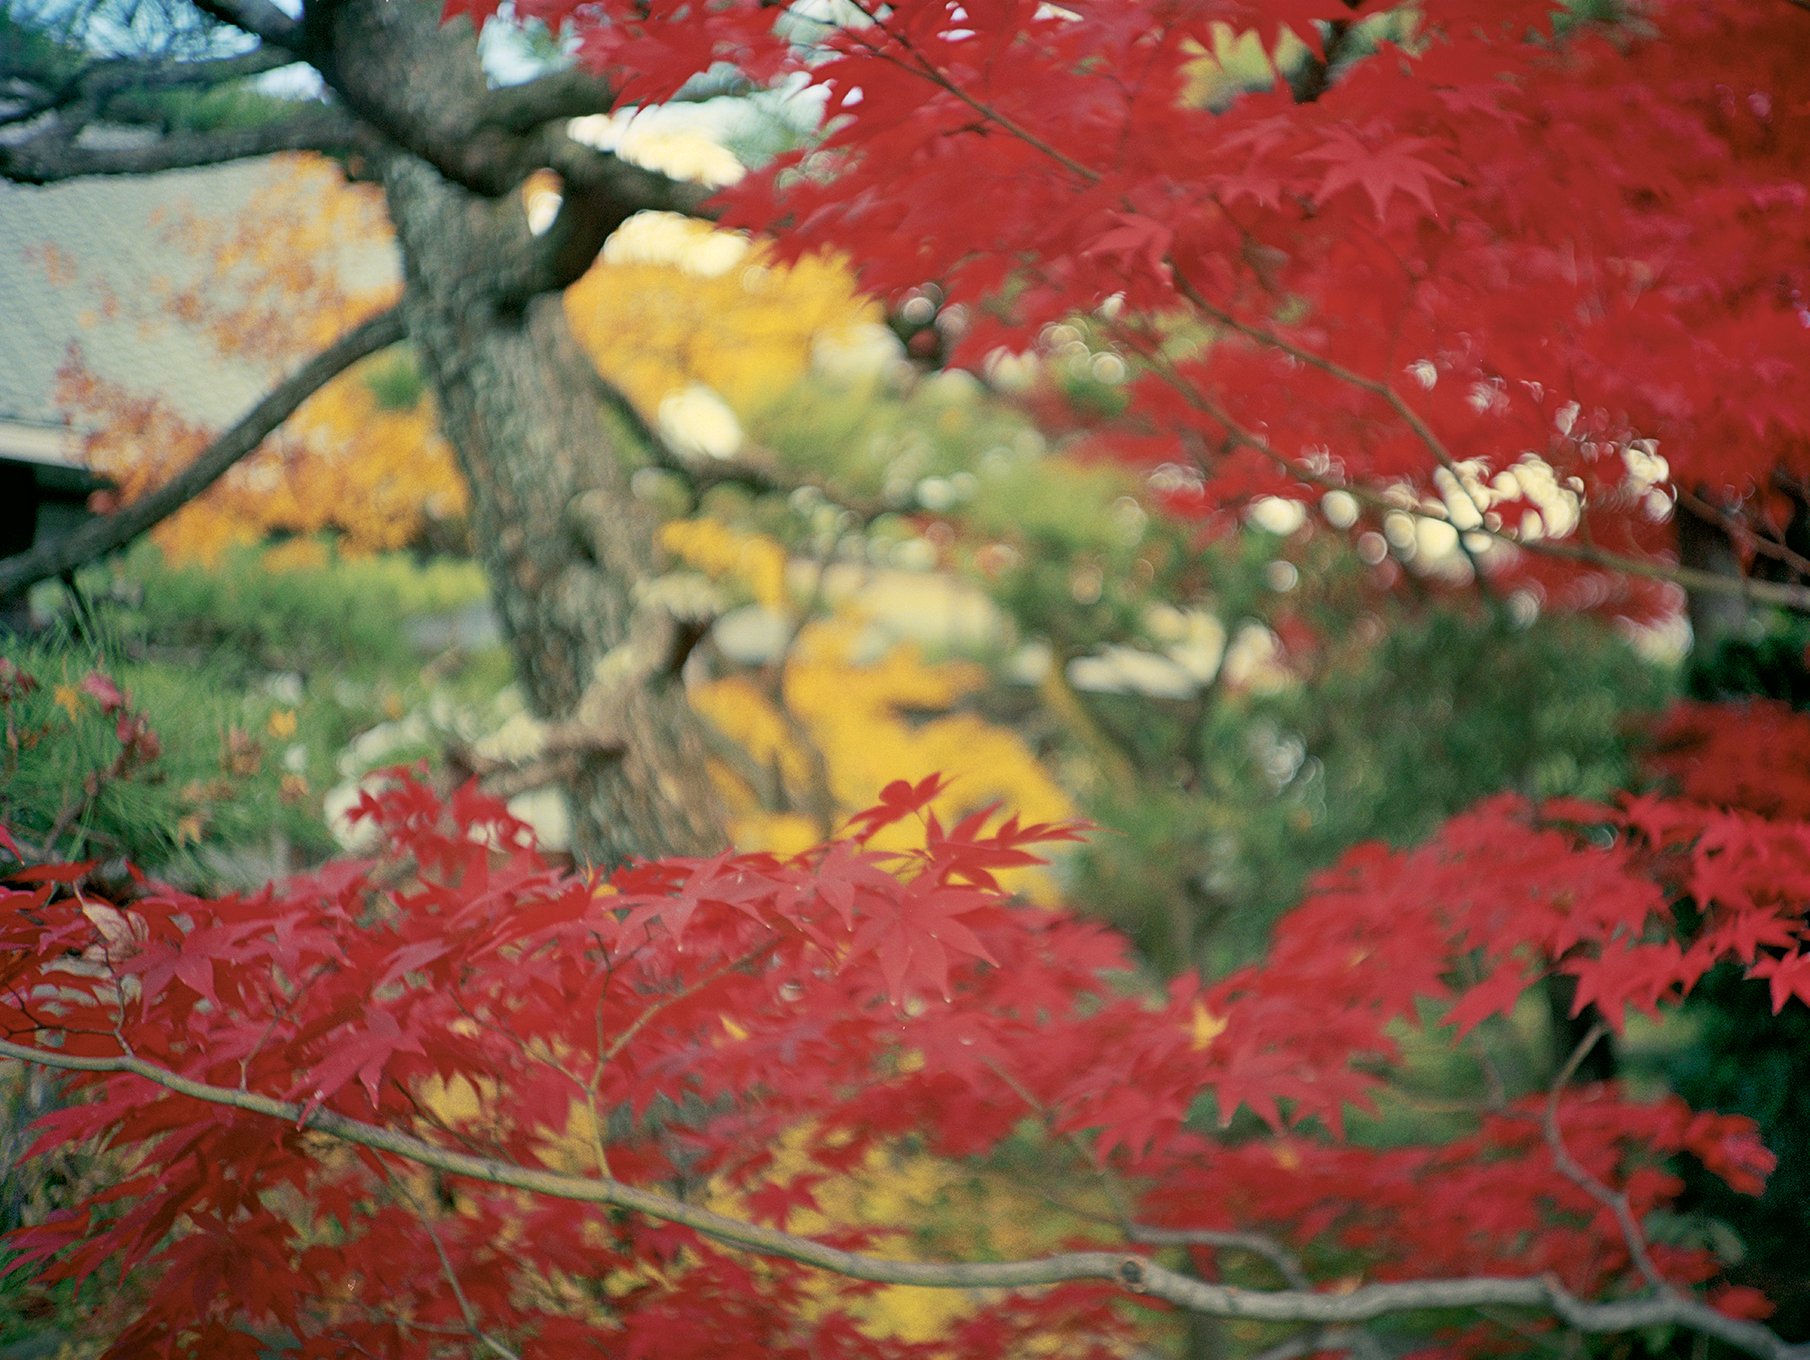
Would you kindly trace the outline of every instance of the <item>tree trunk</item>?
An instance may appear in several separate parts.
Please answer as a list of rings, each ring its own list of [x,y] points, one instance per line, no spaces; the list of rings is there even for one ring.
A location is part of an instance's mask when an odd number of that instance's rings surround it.
[[[1683,503],[1674,507],[1673,518],[1680,565],[1736,579],[1743,575],[1739,557],[1726,530]],[[1692,633],[1692,653],[1699,663],[1707,663],[1722,643],[1742,635],[1750,616],[1749,603],[1738,594],[1699,590],[1687,590],[1687,615]]]
[[[558,293],[522,300],[518,284],[535,247],[518,193],[489,199],[450,183],[424,161],[396,151],[379,166],[404,263],[404,316],[438,404],[441,424],[470,484],[474,534],[502,624],[533,709],[552,724],[574,724],[603,659],[627,640],[640,588],[658,573],[657,517],[631,493],[630,476],[645,456],[636,435],[607,403],[601,381],[569,332]],[[609,727],[596,746],[572,748],[577,772],[566,782],[577,854],[594,862],[717,851],[727,842],[707,771],[703,735],[676,674],[668,670],[613,696]],[[426,102],[427,119],[484,93],[469,25],[437,26],[433,6],[349,0],[334,15],[333,45],[342,73],[355,63]]]

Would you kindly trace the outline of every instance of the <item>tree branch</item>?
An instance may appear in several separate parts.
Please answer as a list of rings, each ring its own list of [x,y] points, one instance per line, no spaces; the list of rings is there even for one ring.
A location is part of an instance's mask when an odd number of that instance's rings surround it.
[[[1750,546],[1756,553],[1772,558],[1801,578],[1810,579],[1810,560],[1794,551],[1785,543],[1766,537],[1744,520],[1701,495],[1679,485],[1676,489],[1679,502],[1700,517],[1714,523],[1734,544]]]
[[[1448,517],[1414,504],[1404,504],[1360,484],[1323,474],[1292,460],[1161,361],[1161,357],[1146,348],[1144,355],[1153,361],[1166,380],[1190,405],[1223,426],[1231,443],[1250,448],[1294,478],[1327,491],[1341,491],[1367,507],[1383,513],[1400,513],[1446,525],[1461,535],[1476,534],[1520,550],[1595,566],[1624,575],[1667,582],[1688,590],[1735,595],[1810,615],[1810,587],[1722,574],[1678,564],[1668,564],[1624,555],[1567,539],[1526,539],[1484,522],[1462,529]]]
[[[65,536],[38,544],[28,551],[0,561],[0,599],[41,580],[66,573],[129,542],[201,494],[238,461],[250,453],[312,394],[357,362],[401,340],[405,332],[400,310],[392,307],[352,329],[285,379],[169,482],[113,514],[89,522]]]
[[[477,64],[475,35],[467,23],[441,24],[437,9],[429,5],[378,0],[310,0],[299,31],[303,53],[348,110],[391,143],[432,166],[444,178],[481,197],[495,199],[514,191],[541,162],[534,157],[530,138],[475,121],[489,92]],[[419,84],[422,71],[442,71],[447,81],[432,88]],[[456,65],[440,61],[456,47]],[[233,0],[237,3],[270,3],[266,0]]]
[[[302,25],[270,0],[195,0],[195,7],[215,20],[297,54],[302,44]]]
[[[1274,1239],[1260,1233],[1230,1230],[1184,1229],[1163,1228],[1134,1222],[1126,1225],[1127,1236],[1133,1242],[1153,1246],[1199,1246],[1218,1251],[1238,1251],[1264,1259],[1294,1290],[1310,1290],[1311,1282],[1296,1255]]]
[[[596,374],[594,388],[599,399],[628,426],[653,466],[673,475],[686,485],[695,507],[707,491],[719,486],[737,486],[755,494],[790,496],[804,492],[852,516],[859,523],[867,526],[886,514],[905,512],[911,508],[910,500],[873,500],[845,495],[820,481],[787,473],[771,459],[756,461],[743,457],[724,459],[705,457],[692,459],[680,455],[615,385]]]
[[[517,289],[522,300],[545,293],[562,291],[591,268],[608,237],[625,221],[642,211],[667,211],[697,217],[713,216],[704,206],[714,188],[678,180],[577,143],[561,132],[541,150],[524,152],[526,160],[552,168],[562,179],[560,206],[551,224],[535,241],[524,280]]]
[[[48,81],[0,61],[0,75],[22,80],[26,85],[39,87],[39,93],[23,100],[19,106],[0,115],[0,126],[27,122],[44,114],[83,101],[103,102],[118,94],[160,91],[197,86],[213,87],[248,78],[294,63],[294,57],[272,48],[263,48],[230,57],[188,61],[164,61],[129,58],[101,59],[83,66],[61,81]]]
[[[1674,1292],[1651,1257],[1643,1229],[1635,1217],[1627,1195],[1609,1187],[1578,1162],[1565,1143],[1560,1122],[1560,1103],[1562,1094],[1591,1052],[1609,1033],[1606,1023],[1597,1019],[1578,1042],[1551,1084],[1543,1112],[1543,1135],[1559,1172],[1609,1211],[1614,1218],[1632,1262],[1653,1290],[1663,1293]]]
[[[499,87],[490,92],[478,114],[478,125],[524,135],[547,123],[607,112],[614,105],[614,93],[607,81],[579,67],[567,67],[516,85]]]
[[[614,1206],[688,1228],[719,1243],[869,1282],[936,1288],[1018,1289],[1084,1281],[1105,1282],[1203,1315],[1257,1321],[1349,1325],[1401,1313],[1439,1309],[1524,1308],[1553,1315],[1581,1334],[1607,1335],[1669,1325],[1720,1341],[1757,1360],[1810,1360],[1810,1345],[1793,1345],[1762,1325],[1727,1317],[1694,1299],[1670,1294],[1591,1303],[1569,1292],[1554,1277],[1477,1277],[1363,1285],[1339,1295],[1293,1289],[1265,1291],[1202,1282],[1128,1251],[1077,1251],[1015,1261],[962,1263],[896,1260],[833,1247],[818,1240],[723,1215],[673,1196],[611,1179],[571,1175],[461,1153],[392,1129],[252,1091],[202,1082],[132,1056],[86,1057],[0,1040],[0,1056],[65,1070],[132,1075],[176,1094],[270,1118],[458,1176],[578,1203]]]
[[[286,152],[313,151],[330,154],[358,149],[369,142],[369,136],[358,124],[330,105],[308,104],[280,121],[250,127],[163,136],[134,146],[104,147],[83,146],[74,140],[77,129],[58,123],[20,142],[0,143],[0,178],[27,184],[46,184],[90,176],[150,174],[227,163]]]

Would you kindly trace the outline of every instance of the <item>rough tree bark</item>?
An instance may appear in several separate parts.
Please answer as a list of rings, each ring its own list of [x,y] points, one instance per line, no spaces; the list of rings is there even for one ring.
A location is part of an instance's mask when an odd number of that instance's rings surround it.
[[[211,145],[190,137],[172,165],[254,154],[239,143],[292,141],[345,155],[384,186],[404,264],[402,320],[421,356],[449,439],[471,485],[474,526],[495,602],[532,706],[557,735],[578,854],[595,861],[715,851],[727,841],[706,770],[704,736],[676,674],[682,650],[622,659],[634,639],[646,650],[649,583],[658,578],[657,518],[631,494],[631,473],[654,456],[642,431],[626,420],[567,330],[558,294],[588,266],[611,228],[643,206],[686,206],[688,190],[569,142],[562,131],[576,92],[601,106],[608,93],[565,76],[505,93],[488,90],[469,23],[441,24],[432,0],[315,0],[295,19],[259,0],[195,0],[199,9],[262,40],[260,67],[287,56],[312,64],[326,81],[332,104],[299,107],[291,125]],[[163,168],[156,143],[113,161],[73,146],[81,121],[109,116],[104,98],[72,98],[90,85],[132,89],[116,61],[92,79],[81,76],[44,96],[39,125],[0,146],[0,175],[29,182]],[[567,199],[554,228],[538,238],[528,227],[518,185],[541,165],[561,171]],[[205,80],[204,64],[146,61],[143,86]]]
[[[657,519],[630,491],[629,475],[643,456],[634,433],[603,401],[588,361],[569,334],[557,294],[541,295],[522,305],[496,289],[495,246],[529,234],[520,204],[470,195],[411,158],[396,158],[383,175],[406,267],[405,316],[438,402],[443,432],[457,451],[471,489],[475,538],[524,684],[541,714],[556,724],[572,720],[594,682],[613,683],[599,668],[615,649],[629,645],[639,590],[655,575]],[[716,850],[724,843],[706,773],[703,743],[676,672],[658,668],[652,676],[631,675],[620,693],[606,696],[608,729],[589,716],[597,744],[577,750],[577,770],[567,786],[582,850],[598,859]]]

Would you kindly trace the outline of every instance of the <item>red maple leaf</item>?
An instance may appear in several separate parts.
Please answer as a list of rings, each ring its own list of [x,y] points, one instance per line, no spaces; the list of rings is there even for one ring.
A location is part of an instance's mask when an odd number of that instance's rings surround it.
[[[1458,183],[1420,154],[1439,145],[1425,136],[1389,140],[1374,149],[1347,129],[1335,129],[1324,145],[1300,153],[1303,159],[1325,162],[1329,167],[1314,191],[1316,199],[1323,203],[1345,188],[1359,187],[1368,196],[1378,222],[1385,221],[1391,199],[1397,192],[1421,204],[1429,218],[1439,215],[1430,190],[1433,184],[1454,185]]]

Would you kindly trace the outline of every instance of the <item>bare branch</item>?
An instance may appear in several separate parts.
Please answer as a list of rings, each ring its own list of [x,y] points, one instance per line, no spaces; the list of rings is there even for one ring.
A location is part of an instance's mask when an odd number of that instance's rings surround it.
[[[88,522],[65,536],[36,545],[27,552],[0,561],[0,598],[40,581],[64,574],[128,543],[198,496],[281,425],[306,399],[352,365],[402,339],[406,330],[399,309],[391,308],[352,329],[289,376],[213,442],[199,457],[169,482],[117,512]]]
[[[1566,1145],[1560,1123],[1560,1097],[1592,1050],[1608,1036],[1608,1027],[1600,1019],[1590,1026],[1553,1080],[1544,1108],[1543,1135],[1559,1172],[1611,1212],[1632,1261],[1648,1284],[1656,1291],[1667,1295],[1675,1292],[1658,1269],[1649,1252],[1645,1234],[1634,1215],[1627,1196],[1610,1188],[1577,1161]]]
[[[791,496],[802,492],[852,516],[857,523],[867,526],[887,514],[909,511],[913,503],[906,499],[873,500],[844,494],[822,482],[785,471],[770,457],[720,459],[712,457],[689,459],[678,453],[616,386],[596,374],[594,387],[599,399],[626,424],[654,466],[677,477],[690,490],[694,505],[707,491],[720,486],[736,486],[756,494]]]
[[[321,104],[307,104],[285,119],[257,126],[161,136],[136,145],[101,147],[84,145],[74,140],[77,129],[58,122],[22,141],[0,144],[0,178],[28,184],[46,184],[89,176],[140,175],[221,164],[286,152],[313,151],[330,154],[359,149],[369,143],[369,134],[337,109]]]
[[[428,163],[444,178],[481,197],[497,198],[512,192],[539,165],[526,138],[503,129],[474,124],[488,92],[476,58],[475,36],[468,23],[441,24],[437,7],[415,3],[386,3],[382,0],[310,0],[301,27],[302,52],[348,110],[397,147]],[[431,89],[417,80],[397,79],[397,71],[439,70],[445,78]],[[230,0],[234,3],[268,4],[270,0]]]
[[[1785,543],[1765,536],[1739,517],[1695,492],[1683,487],[1677,487],[1678,503],[1719,528],[1734,543],[1750,547],[1757,553],[1774,559],[1801,578],[1810,579],[1810,560],[1793,550]]]
[[[89,63],[60,81],[50,82],[10,67],[0,58],[0,74],[39,88],[37,93],[0,115],[0,125],[28,122],[49,112],[83,102],[102,104],[113,96],[200,86],[213,87],[248,78],[294,63],[292,57],[275,49],[261,48],[240,55],[202,60],[169,61],[129,58],[102,59]]]
[[[608,237],[629,218],[642,211],[667,211],[697,217],[711,217],[705,205],[714,190],[706,186],[678,180],[581,145],[560,133],[522,152],[524,163],[544,164],[561,175],[561,202],[555,219],[534,242],[526,276],[516,290],[522,300],[544,293],[562,291],[591,268]]]
[[[615,105],[615,93],[605,80],[578,67],[566,67],[521,83],[491,90],[477,118],[478,125],[524,134],[551,123],[610,111]],[[760,87],[738,73],[715,71],[687,83],[685,89],[663,102],[670,105],[755,93]]]
[[[274,45],[299,54],[302,43],[302,25],[269,0],[195,0],[196,8],[216,20]]]
[[[134,1057],[87,1057],[0,1040],[0,1056],[65,1070],[133,1075],[176,1094],[270,1118],[462,1177],[572,1202],[612,1206],[685,1227],[722,1244],[875,1283],[966,1289],[1020,1289],[1083,1281],[1104,1282],[1211,1317],[1346,1326],[1397,1314],[1439,1309],[1522,1308],[1553,1315],[1578,1332],[1603,1336],[1668,1325],[1721,1341],[1756,1360],[1810,1360],[1810,1345],[1792,1344],[1761,1325],[1725,1316],[1695,1299],[1670,1294],[1591,1303],[1569,1292],[1554,1277],[1474,1277],[1363,1285],[1341,1294],[1296,1290],[1265,1291],[1203,1282],[1126,1251],[1079,1251],[1014,1261],[963,1263],[895,1260],[837,1248],[805,1236],[732,1218],[666,1194],[611,1179],[577,1176],[457,1152],[404,1133],[319,1108],[197,1080]]]
[[[606,80],[577,66],[554,71],[520,84],[501,87],[491,91],[478,115],[479,125],[522,135],[545,124],[609,111],[614,103],[614,93]]]
[[[1172,1229],[1133,1223],[1127,1225],[1127,1236],[1133,1242],[1154,1246],[1199,1246],[1218,1251],[1237,1251],[1258,1257],[1268,1262],[1291,1287],[1297,1290],[1311,1289],[1311,1281],[1294,1253],[1271,1237],[1261,1233],[1230,1230]]]

